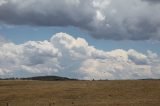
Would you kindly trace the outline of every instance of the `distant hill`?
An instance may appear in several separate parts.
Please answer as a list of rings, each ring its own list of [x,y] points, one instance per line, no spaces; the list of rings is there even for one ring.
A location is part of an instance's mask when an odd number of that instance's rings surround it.
[[[78,79],[73,79],[65,77],[53,76],[38,76],[34,77],[22,78],[12,78],[0,79],[1,80],[36,80],[49,81],[63,81],[72,80],[76,80]]]

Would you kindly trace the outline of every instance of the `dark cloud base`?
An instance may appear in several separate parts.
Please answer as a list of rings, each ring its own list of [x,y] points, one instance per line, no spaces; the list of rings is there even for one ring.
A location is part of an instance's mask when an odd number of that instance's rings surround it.
[[[44,0],[29,0],[25,1],[19,0],[0,0],[0,22],[4,24],[20,25],[39,26],[47,26],[45,27],[54,26],[74,26],[87,31],[90,35],[98,39],[126,40],[160,40],[160,16],[159,12],[160,8],[160,5],[150,5],[150,3],[159,3],[159,0],[84,0]]]

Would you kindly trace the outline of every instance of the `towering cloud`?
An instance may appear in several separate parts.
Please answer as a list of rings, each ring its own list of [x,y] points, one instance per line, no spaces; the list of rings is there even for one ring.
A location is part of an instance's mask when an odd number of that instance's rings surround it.
[[[107,39],[122,40],[126,39],[131,40],[160,40],[160,12],[159,14],[160,7],[159,0],[44,0],[24,0],[26,1],[18,0],[0,0],[0,22],[5,24],[20,25],[43,26],[73,26],[88,31],[89,35],[91,35],[96,38],[103,39]]]
[[[119,49],[111,51],[107,51],[99,50],[89,45],[85,39],[81,38],[73,38],[72,36],[65,33],[56,33],[48,42],[47,40],[43,41],[29,41],[23,44],[17,45],[11,42],[4,42],[0,47],[0,77],[17,77],[15,76],[23,77],[27,76],[46,75],[56,75],[69,77],[83,79],[132,79],[153,78],[160,78],[160,56],[148,50],[146,54],[140,53],[132,49],[127,51],[125,50]]]

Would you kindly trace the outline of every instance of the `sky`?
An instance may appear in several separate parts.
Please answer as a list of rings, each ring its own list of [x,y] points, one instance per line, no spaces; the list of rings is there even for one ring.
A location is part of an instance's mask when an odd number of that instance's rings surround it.
[[[44,75],[54,75],[82,79],[133,79],[156,78],[160,78],[160,19],[160,0],[84,0],[25,0],[0,0],[0,77],[26,77]]]

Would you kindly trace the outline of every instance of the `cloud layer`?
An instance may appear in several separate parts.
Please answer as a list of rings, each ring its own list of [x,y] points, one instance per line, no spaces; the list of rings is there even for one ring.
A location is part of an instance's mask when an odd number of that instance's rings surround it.
[[[96,38],[103,39],[107,39],[122,40],[126,39],[131,40],[160,40],[160,12],[159,14],[160,7],[159,0],[44,0],[28,0],[24,1],[20,0],[0,0],[0,22],[2,23],[16,25],[20,25],[43,26],[74,26],[87,31],[91,35]]]
[[[29,41],[23,44],[17,45],[11,42],[3,42],[0,46],[0,77],[21,77],[41,75],[56,75],[75,78],[84,79],[132,79],[155,78],[160,78],[160,56],[148,50],[146,54],[140,53],[135,50],[131,49],[127,51],[120,49],[115,50],[111,51],[107,51],[99,50],[88,44],[85,39],[81,38],[73,38],[72,36],[65,33],[56,33],[48,42],[47,40],[43,41]]]

